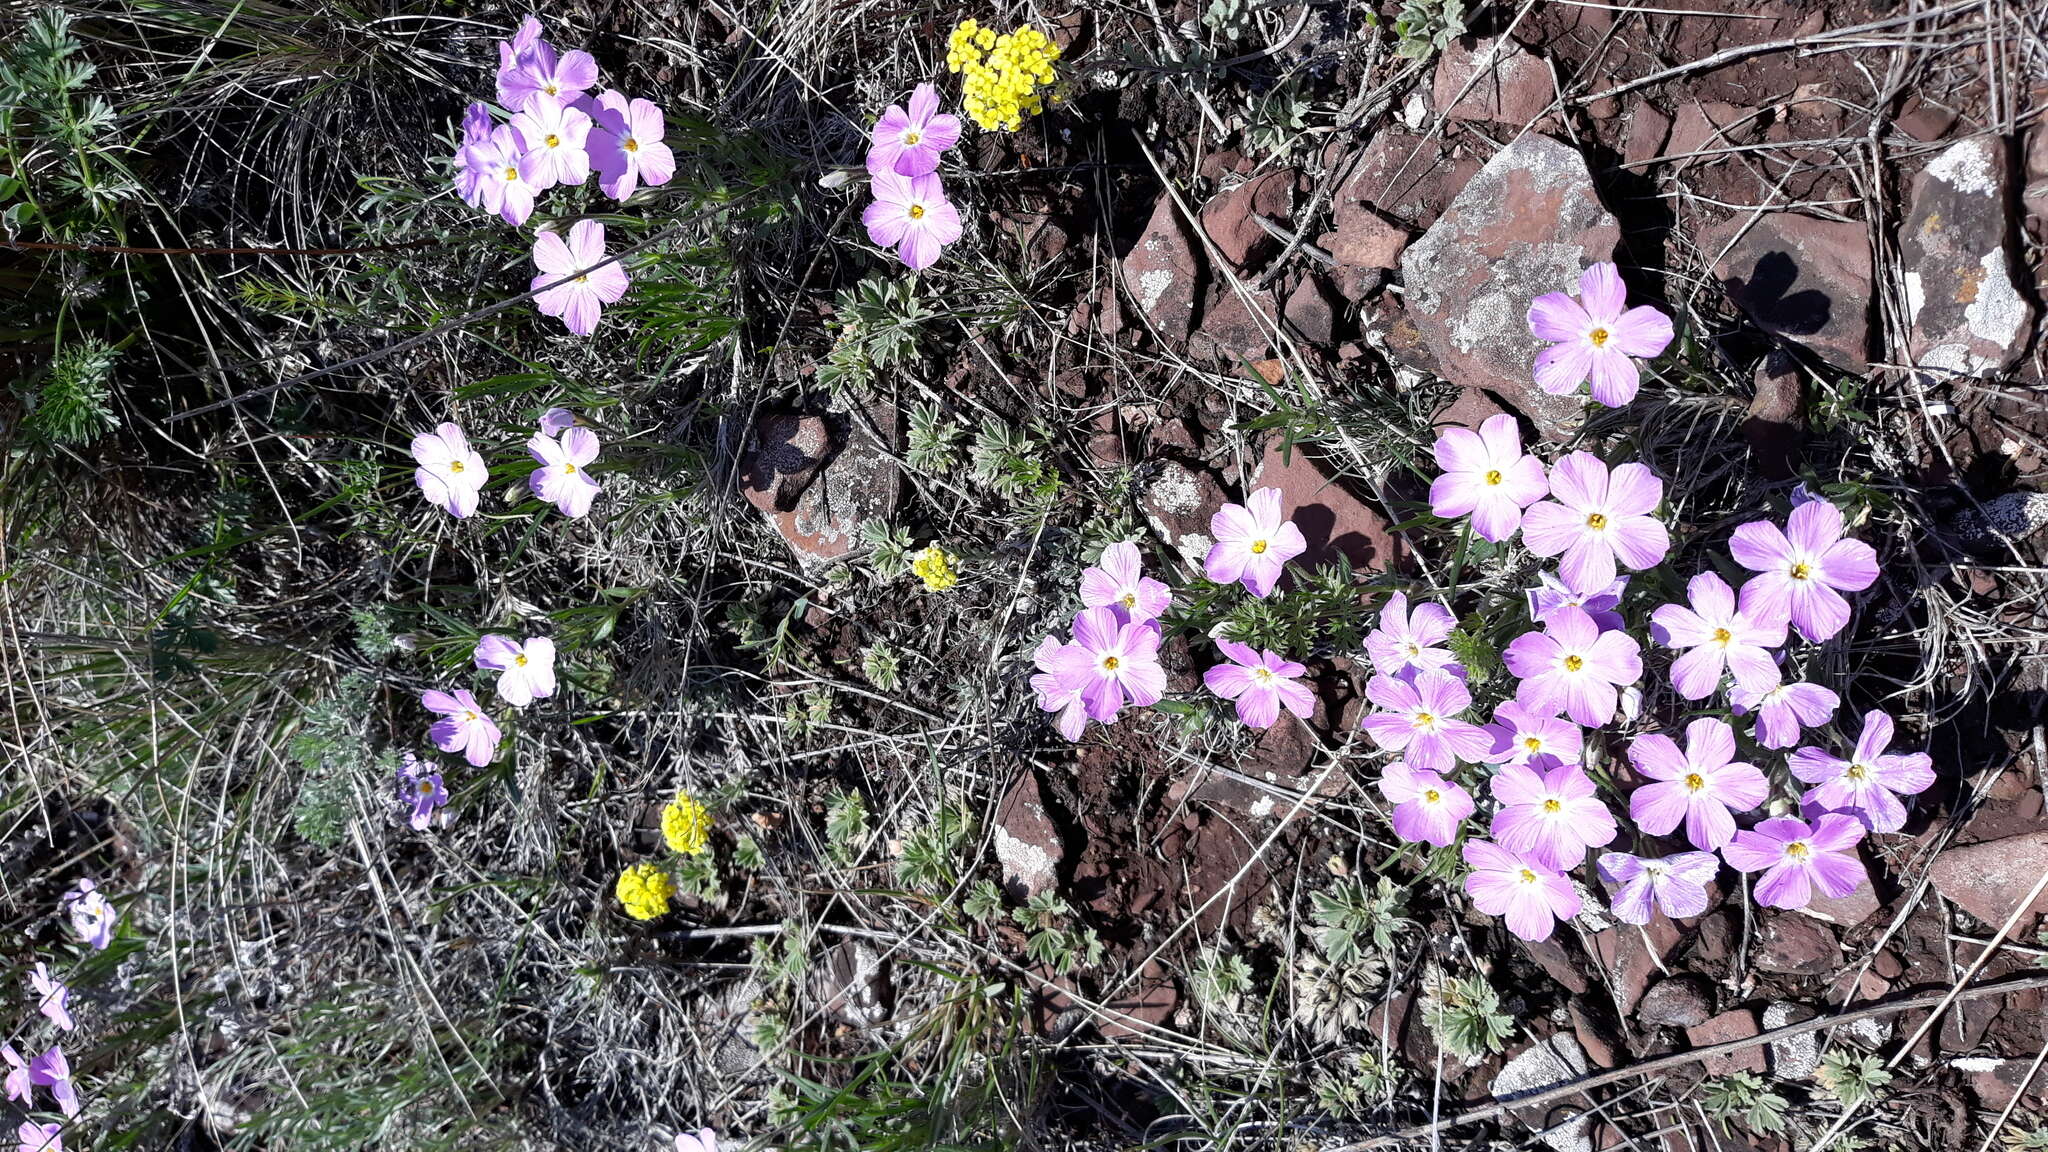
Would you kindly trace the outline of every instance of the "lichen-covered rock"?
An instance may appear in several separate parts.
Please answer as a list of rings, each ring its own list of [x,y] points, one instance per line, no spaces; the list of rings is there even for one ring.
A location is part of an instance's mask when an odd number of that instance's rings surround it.
[[[2022,354],[2032,330],[2033,306],[2018,290],[2007,250],[2007,166],[2002,149],[1990,138],[1978,137],[1958,142],[1939,154],[1914,180],[1909,210],[1899,237],[1911,327],[1909,350],[1914,364],[1941,374],[1981,375],[2003,370]]]
[[[898,413],[886,403],[867,407],[864,419],[856,412],[828,413],[824,419],[832,441],[842,446],[826,460],[788,511],[767,511],[769,519],[800,561],[807,565],[828,563],[848,555],[858,545],[860,524],[869,520],[887,520],[897,508],[901,485],[900,467],[896,464]]]
[[[1715,274],[1730,295],[1760,329],[1802,345],[1836,366],[1858,374],[1869,368],[1872,265],[1866,229],[1861,223],[1830,221],[1788,212],[1775,212],[1754,220],[1742,215],[1702,235],[1702,248],[1716,255]]]
[[[1121,262],[1124,292],[1162,340],[1183,341],[1193,328],[1196,304],[1200,301],[1207,272],[1200,248],[1180,214],[1171,195],[1163,192],[1156,202],[1149,223],[1136,244]]]
[[[998,808],[993,841],[1007,896],[1021,903],[1057,885],[1058,869],[1065,856],[1065,846],[1057,825],[1047,813],[1035,775],[1025,768]]]
[[[1138,504],[1152,527],[1162,540],[1176,551],[1192,570],[1199,572],[1214,541],[1209,534],[1211,520],[1226,500],[1220,482],[1206,470],[1190,467],[1170,459],[1159,461],[1156,471],[1142,481],[1138,496]]]

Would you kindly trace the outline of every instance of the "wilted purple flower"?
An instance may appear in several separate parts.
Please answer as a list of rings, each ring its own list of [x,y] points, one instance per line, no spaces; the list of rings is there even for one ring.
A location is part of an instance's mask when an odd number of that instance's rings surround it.
[[[1283,515],[1281,490],[1272,486],[1255,490],[1243,505],[1226,503],[1212,516],[1210,528],[1214,542],[1204,561],[1206,578],[1218,584],[1239,582],[1257,598],[1271,594],[1287,561],[1305,552],[1308,544],[1297,526]]]
[[[1521,765],[1506,765],[1491,779],[1492,794],[1502,806],[1492,821],[1491,832],[1495,841],[1510,851],[1567,872],[1581,864],[1586,850],[1608,844],[1617,834],[1617,824],[1606,806],[1597,798],[1597,787],[1580,766],[1566,763],[1543,772]]]
[[[425,831],[432,825],[436,811],[446,805],[449,798],[441,776],[430,764],[422,762],[410,752],[405,752],[397,776],[397,789],[400,800],[413,806],[408,821],[415,830]]]
[[[509,110],[523,110],[537,97],[565,102],[595,86],[598,80],[598,70],[595,60],[587,51],[575,50],[563,54],[545,40],[539,38],[537,25],[534,34],[519,47],[501,44],[498,89],[500,103]],[[522,26],[520,35],[512,43],[518,45],[527,28]]]
[[[1768,649],[1782,645],[1787,638],[1784,618],[1756,620],[1738,606],[1735,592],[1717,575],[1708,571],[1695,576],[1688,585],[1689,606],[1668,603],[1652,612],[1652,638],[1664,646],[1687,650],[1672,663],[1672,684],[1680,696],[1688,700],[1706,699],[1719,686],[1724,668],[1732,673],[1738,686],[1752,690],[1765,690],[1780,680],[1778,668]]]
[[[1142,622],[1159,618],[1171,604],[1171,592],[1165,584],[1142,574],[1142,557],[1136,543],[1122,541],[1107,546],[1102,552],[1099,563],[1084,570],[1080,582],[1080,593],[1083,604],[1088,607],[1120,607],[1132,621]]]
[[[1566,763],[1577,763],[1583,749],[1583,734],[1577,725],[1557,717],[1554,710],[1547,713],[1529,707],[1516,700],[1509,700],[1495,707],[1494,722],[1485,728],[1494,743],[1485,760],[1492,763],[1522,765],[1541,771]]]
[[[719,1152],[719,1142],[713,1130],[709,1128],[701,1128],[693,1133],[679,1133],[675,1136],[674,1152]]]
[[[28,1068],[31,1083],[46,1088],[66,1117],[75,1117],[81,1108],[67,1059],[59,1046],[53,1045],[31,1061]]]
[[[528,452],[539,465],[529,476],[529,487],[540,499],[553,503],[566,517],[579,518],[588,513],[602,486],[588,473],[588,467],[597,457],[600,446],[597,436],[587,428],[570,428],[560,439],[537,434],[528,440]]]
[[[1089,717],[1105,724],[1114,722],[1126,700],[1146,708],[1162,699],[1167,679],[1157,657],[1161,634],[1153,624],[1122,621],[1113,608],[1086,608],[1074,620],[1074,643],[1056,657],[1057,673],[1065,687],[1081,689]]]
[[[416,485],[431,504],[458,518],[465,518],[475,512],[481,490],[490,477],[483,457],[471,448],[462,429],[452,422],[442,422],[433,432],[418,434],[411,442],[410,451],[418,466],[415,473]]]
[[[1738,684],[1731,693],[1732,710],[1739,716],[1755,712],[1754,735],[1758,743],[1767,748],[1780,749],[1792,747],[1798,741],[1802,727],[1816,727],[1830,720],[1840,703],[1839,695],[1824,687],[1804,682],[1782,683],[1761,692],[1748,691]]]
[[[498,42],[498,49],[500,62],[497,80],[500,90],[500,100],[504,102],[503,87],[507,73],[516,67],[521,57],[527,54],[534,44],[540,40],[544,29],[536,15],[530,14],[522,20],[510,40]]]
[[[74,931],[96,950],[103,950],[110,945],[118,916],[113,906],[98,889],[96,882],[88,878],[82,878],[62,895],[59,906],[69,918]]]
[[[436,690],[426,690],[420,699],[425,708],[441,716],[430,728],[430,739],[444,752],[463,753],[467,762],[476,768],[488,765],[495,755],[501,736],[501,730],[483,710],[470,691],[463,689],[450,694]]]
[[[870,173],[892,172],[905,177],[914,177],[935,172],[942,154],[957,142],[962,131],[958,116],[939,113],[940,100],[936,88],[928,83],[920,83],[914,91],[907,111],[900,105],[890,105],[874,126],[865,165]]]
[[[488,107],[480,102],[468,105],[463,120],[464,136],[455,156],[458,167],[455,179],[457,192],[464,201],[473,207],[481,205],[483,197],[482,188],[486,177],[491,175],[486,168],[469,162],[469,149],[488,144],[493,126]]]
[[[1842,591],[1860,591],[1875,582],[1878,574],[1875,550],[1863,541],[1843,538],[1844,520],[1839,510],[1822,499],[1795,506],[1784,530],[1765,520],[1736,527],[1730,541],[1730,553],[1739,564],[1760,574],[1744,584],[1740,594],[1743,608],[1755,620],[1787,619],[1808,641],[1819,642],[1835,635],[1849,622],[1850,610]]]
[[[1373,677],[1366,686],[1367,699],[1384,711],[1367,715],[1360,725],[1378,747],[1401,753],[1412,768],[1444,775],[1454,770],[1457,761],[1481,762],[1492,747],[1492,738],[1483,728],[1457,718],[1472,702],[1464,682],[1441,671],[1428,670],[1406,679],[1381,674]]]
[[[558,185],[576,186],[588,179],[591,169],[586,143],[592,124],[589,115],[552,97],[536,96],[528,101],[523,109],[511,118],[510,125],[520,144],[520,176],[536,192]]]
[[[1461,427],[1448,428],[1436,441],[1432,452],[1443,473],[1432,482],[1429,495],[1433,514],[1450,519],[1471,514],[1474,531],[1485,540],[1497,542],[1509,539],[1520,526],[1524,509],[1546,495],[1549,489],[1542,462],[1523,452],[1515,417],[1502,413],[1485,420],[1477,432]]]
[[[1511,933],[1530,942],[1549,938],[1557,921],[1574,918],[1581,911],[1582,899],[1564,874],[1485,840],[1471,840],[1463,846],[1463,859],[1474,870],[1465,878],[1464,889],[1481,912],[1501,917]]]
[[[571,410],[561,407],[551,407],[543,413],[538,422],[538,430],[540,434],[548,436],[558,436],[567,429],[576,426],[577,418]]]
[[[1710,852],[1688,851],[1652,860],[1625,853],[1613,852],[1601,854],[1595,865],[1600,875],[1617,889],[1610,907],[1622,922],[1640,925],[1649,923],[1656,910],[1672,918],[1688,918],[1703,915],[1709,902],[1706,886],[1718,871],[1720,860]]]
[[[1698,849],[1712,851],[1725,845],[1736,833],[1734,814],[1749,811],[1767,799],[1769,788],[1763,773],[1753,766],[1733,761],[1736,751],[1733,730],[1722,720],[1704,717],[1688,724],[1683,753],[1670,737],[1656,733],[1639,736],[1630,745],[1628,756],[1638,772],[1656,782],[1639,787],[1630,797],[1630,814],[1644,832],[1666,836],[1683,822],[1689,841]]]
[[[1516,699],[1536,712],[1553,715],[1562,710],[1581,726],[1600,728],[1614,717],[1618,700],[1617,686],[1634,683],[1641,675],[1640,645],[1624,631],[1601,632],[1590,616],[1580,609],[1561,608],[1553,613],[1544,633],[1530,632],[1517,637],[1503,652],[1503,662],[1521,680]]]
[[[1436,647],[1448,637],[1455,625],[1455,618],[1445,606],[1431,602],[1416,604],[1411,613],[1405,593],[1396,592],[1389,596],[1378,617],[1378,626],[1365,637],[1365,646],[1375,668],[1382,673],[1394,676],[1426,670],[1443,671],[1462,678],[1465,672],[1448,650]]]
[[[1661,354],[1674,335],[1670,317],[1652,306],[1626,307],[1627,292],[1615,264],[1603,262],[1590,265],[1581,275],[1579,301],[1562,292],[1547,293],[1532,302],[1528,314],[1530,329],[1539,339],[1554,342],[1537,355],[1533,379],[1546,393],[1569,395],[1590,377],[1592,398],[1609,407],[1625,406],[1638,392],[1641,377],[1633,358],[1652,358]]]
[[[473,659],[477,668],[501,672],[497,685],[498,696],[515,707],[524,707],[535,699],[552,697],[556,686],[554,667],[556,655],[555,643],[547,637],[529,637],[523,643],[503,634],[485,634],[474,649]]]
[[[1412,843],[1425,842],[1442,847],[1454,842],[1460,822],[1475,811],[1474,801],[1464,789],[1433,772],[1415,769],[1397,760],[1386,767],[1377,787],[1393,806],[1392,828],[1399,839]]]
[[[1204,673],[1204,684],[1213,692],[1224,699],[1235,700],[1239,720],[1253,729],[1267,729],[1277,722],[1281,706],[1304,720],[1311,714],[1315,700],[1313,692],[1298,680],[1307,672],[1304,665],[1286,660],[1270,650],[1255,651],[1247,645],[1217,637],[1216,644],[1232,662],[1213,666]]]
[[[54,1123],[39,1123],[25,1119],[17,1127],[18,1152],[63,1152],[61,1126]]]
[[[5,1096],[10,1101],[21,1101],[26,1107],[30,1102],[32,1091],[30,1075],[27,1064],[19,1052],[10,1044],[0,1043],[0,1057],[9,1066],[5,1078]]]
[[[47,963],[39,961],[34,966],[30,975],[31,988],[36,995],[40,1012],[62,1031],[73,1031],[76,1025],[67,1009],[71,993],[69,986],[49,974]]]
[[[923,270],[937,261],[944,246],[958,240],[963,231],[957,209],[946,199],[940,179],[934,173],[908,178],[889,170],[874,175],[869,183],[876,201],[865,208],[862,219],[871,241],[884,248],[895,248],[900,259],[912,270]]]
[[[1034,653],[1034,662],[1038,672],[1031,677],[1030,683],[1042,711],[1055,714],[1055,728],[1068,741],[1079,741],[1088,719],[1081,683],[1061,678],[1060,669],[1085,663],[1088,659],[1087,653],[1071,643],[1063,643],[1054,636],[1043,638]]]
[[[665,125],[662,110],[652,102],[638,98],[629,99],[616,90],[606,90],[587,107],[594,125],[585,143],[591,166],[598,172],[601,191],[616,200],[626,200],[639,185],[658,186],[671,180],[676,166],[672,150],[664,143]]]
[[[1555,464],[1550,477],[1550,498],[1533,505],[1524,513],[1522,540],[1533,554],[1545,557],[1561,555],[1560,572],[1566,584],[1576,590],[1606,589],[1614,582],[1618,562],[1634,570],[1648,569],[1661,561],[1670,547],[1667,528],[1651,514],[1662,500],[1663,484],[1643,463],[1626,462],[1611,470],[1593,453],[1574,452]]]
[[[1863,826],[1852,816],[1832,812],[1819,815],[1813,824],[1787,816],[1763,820],[1755,829],[1739,831],[1722,852],[1723,860],[1742,873],[1763,872],[1755,888],[1755,898],[1764,906],[1788,909],[1802,908],[1810,902],[1815,888],[1833,900],[1849,895],[1866,880],[1866,871],[1853,849],[1865,834]]]
[[[460,158],[466,169],[475,174],[475,203],[515,226],[522,226],[534,211],[536,190],[521,174],[520,159],[523,151],[517,137],[509,126],[502,125],[492,130],[487,140],[465,146]]]
[[[1539,585],[1528,590],[1527,595],[1532,618],[1539,623],[1548,623],[1552,613],[1562,607],[1577,607],[1591,616],[1602,632],[1623,628],[1626,622],[1617,610],[1630,578],[1621,575],[1604,588],[1589,592],[1576,591],[1558,576],[1546,571],[1539,574]]]
[[[1895,723],[1887,713],[1873,709],[1865,714],[1863,728],[1849,761],[1818,747],[1802,747],[1787,759],[1791,773],[1805,783],[1817,785],[1803,796],[1804,803],[1826,810],[1848,812],[1876,832],[1895,832],[1905,824],[1906,810],[1899,797],[1915,795],[1931,786],[1935,779],[1931,757],[1925,753],[1889,753]]]

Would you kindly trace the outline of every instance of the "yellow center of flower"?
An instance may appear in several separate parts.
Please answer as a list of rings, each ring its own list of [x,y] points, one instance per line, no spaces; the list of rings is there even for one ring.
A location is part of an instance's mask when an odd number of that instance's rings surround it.
[[[1261,684],[1269,684],[1275,677],[1275,673],[1271,670],[1262,666],[1251,670],[1251,674],[1254,680]]]
[[[548,147],[553,148],[559,147],[561,142],[559,135],[551,133],[545,137],[545,143]]]
[[[417,789],[420,795],[425,796],[432,796],[436,791],[434,782],[429,779],[423,779],[417,782]]]
[[[1803,841],[1794,841],[1785,846],[1785,855],[1789,858],[1796,860],[1802,860],[1809,856],[1811,851],[1809,845]]]
[[[1503,483],[1504,478],[1502,472],[1497,470],[1490,470],[1485,474],[1484,479],[1485,483],[1490,486],[1497,486]]]
[[[522,653],[514,657],[516,666],[523,667],[527,666],[529,662],[528,657]]]
[[[464,716],[467,721],[473,722],[480,719],[479,714],[473,711],[465,711]]]
[[[1589,342],[1596,348],[1603,347],[1609,341],[1611,334],[1607,329],[1595,327],[1588,335]]]
[[[1548,798],[1543,801],[1542,808],[1545,813],[1556,813],[1561,811],[1561,802],[1554,798]]]
[[[563,463],[563,474],[568,475],[575,474],[578,468],[572,463]]]
[[[1700,773],[1690,773],[1685,778],[1684,783],[1689,791],[1697,792],[1704,788],[1705,779]]]
[[[1268,542],[1262,539],[1253,542],[1250,548],[1251,552],[1256,555],[1262,554],[1266,552],[1268,547]]]
[[[1536,874],[1531,870],[1525,867],[1520,872],[1520,881],[1524,884],[1533,884],[1537,882],[1538,878]]]
[[[1598,531],[1606,529],[1608,521],[1607,517],[1601,513],[1591,513],[1586,520],[1586,525],[1590,528]]]
[[[1732,642],[1732,633],[1727,628],[1717,628],[1710,638],[1712,642],[1721,646],[1725,647]]]
[[[545,86],[543,89],[549,96],[555,96],[559,94],[559,87],[552,83]]]
[[[1127,610],[1134,609],[1137,603],[1137,598],[1135,593],[1127,593],[1119,600]]]
[[[1413,727],[1420,729],[1430,727],[1437,721],[1432,713],[1426,712],[1419,712],[1414,715],[1412,722]]]
[[[1436,804],[1440,802],[1442,797],[1440,791],[1435,789],[1428,789],[1423,793],[1423,798],[1427,803]]]
[[[907,214],[909,218],[914,220],[921,219],[926,215],[926,210],[921,204],[914,204],[909,207]]]
[[[1574,672],[1581,670],[1584,666],[1584,662],[1583,658],[1575,654],[1565,656],[1563,665],[1566,670]]]
[[[1102,669],[1109,671],[1114,671],[1118,669],[1120,665],[1120,659],[1114,655],[1105,657],[1102,661]]]
[[[1862,780],[1867,776],[1868,771],[1865,765],[1859,762],[1850,764],[1845,773],[1846,778],[1853,780]]]
[[[451,461],[449,466],[452,473],[460,473],[465,470],[465,466],[464,462],[458,460],[456,461]]]
[[[1803,562],[1797,562],[1790,567],[1789,574],[1792,579],[1805,581],[1811,577],[1811,571],[1809,565]]]
[[[1419,644],[1411,640],[1406,643],[1406,653],[1411,657],[1419,656],[1422,649]]]
[[[913,130],[904,133],[902,139],[903,144],[907,146],[914,146],[918,144],[921,138],[920,132]]]
[[[636,153],[639,149],[639,145],[636,139],[628,136],[623,145],[624,150],[630,153]]]
[[[1532,753],[1540,752],[1543,742],[1541,738],[1536,736],[1528,736],[1523,741],[1524,745],[1527,750]]]
[[[504,178],[506,182],[515,182],[518,178],[518,172],[516,167],[509,166],[505,169]]]

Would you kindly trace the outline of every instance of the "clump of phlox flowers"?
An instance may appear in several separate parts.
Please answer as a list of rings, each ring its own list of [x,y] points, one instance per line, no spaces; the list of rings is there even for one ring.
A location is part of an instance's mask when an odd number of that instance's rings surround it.
[[[629,866],[620,873],[615,886],[615,894],[628,916],[640,920],[653,920],[668,913],[676,887],[669,874],[654,864],[644,862]]]
[[[686,792],[679,792],[661,813],[661,828],[665,843],[675,852],[687,855],[702,854],[708,845],[712,819],[708,808]]]
[[[1673,337],[1673,325],[1668,315],[1650,306],[1626,307],[1627,290],[1614,263],[1595,263],[1581,273],[1579,300],[1557,291],[1533,300],[1528,312],[1529,329],[1540,339],[1553,343],[1536,356],[1533,379],[1547,393],[1568,396],[1590,379],[1592,399],[1608,407],[1622,407],[1635,397],[1641,380],[1635,360],[1660,356]]]
[[[874,126],[865,163],[870,175],[874,202],[865,209],[862,220],[872,242],[895,251],[907,267],[918,271],[935,263],[944,246],[957,240],[963,232],[958,210],[947,198],[937,170],[941,155],[957,142],[961,132],[958,117],[940,112],[936,87],[925,82],[914,90],[908,109],[892,104]]]
[[[1012,32],[999,34],[969,18],[956,27],[948,37],[947,64],[949,71],[964,75],[963,105],[969,117],[985,130],[1018,130],[1025,118],[1043,112],[1046,88],[1056,80],[1054,66],[1062,53],[1043,32],[1025,23]]]
[[[916,553],[912,561],[911,570],[923,583],[927,591],[942,592],[952,589],[958,582],[957,557],[934,543]]]

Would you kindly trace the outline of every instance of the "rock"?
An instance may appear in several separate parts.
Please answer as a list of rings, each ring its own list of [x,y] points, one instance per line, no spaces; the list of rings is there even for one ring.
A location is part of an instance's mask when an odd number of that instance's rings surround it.
[[[1911,97],[1893,124],[1905,135],[1923,143],[1930,143],[1944,138],[1957,119],[1956,113],[1949,109],[1927,103],[1916,95]]]
[[[1672,125],[1671,119],[1647,101],[1641,101],[1630,113],[1623,155],[1625,165],[1640,172],[1661,156]]]
[[[1702,248],[1716,254],[1715,273],[1728,293],[1760,329],[1805,346],[1835,366],[1858,374],[1869,369],[1871,258],[1864,224],[1826,221],[1785,211],[1756,217],[1754,225],[1743,230],[1751,217],[1741,216],[1705,233]]]
[[[1820,1035],[1816,1031],[1771,1041],[1767,1045],[1771,1076],[1783,1080],[1800,1080],[1811,1076],[1820,1064]],[[1817,1013],[1809,1006],[1787,1001],[1774,1001],[1766,1006],[1762,1019],[1763,1030],[1770,1031],[1813,1018]]]
[[[1074,998],[1081,992],[1078,984],[1070,976],[1062,975],[1051,964],[1041,963],[1032,967],[1024,976],[1024,985],[1030,997],[1029,1003],[1034,1025],[1039,1034],[1055,1039],[1065,1038],[1086,1017]]]
[[[1604,1008],[1583,996],[1575,996],[1569,1001],[1568,1009],[1575,1036],[1593,1064],[1604,1069],[1617,1066],[1617,1042],[1614,1028],[1606,1016]]]
[[[1199,211],[1204,231],[1220,253],[1241,271],[1256,269],[1281,250],[1281,242],[1257,222],[1259,215],[1284,226],[1291,218],[1293,193],[1297,175],[1293,168],[1264,174],[1217,194]]]
[[[1926,166],[1913,183],[1909,210],[1900,230],[1900,249],[1911,328],[1909,351],[1914,366],[1977,377],[2005,369],[2023,353],[2032,332],[2033,306],[2020,294],[2009,258],[2006,215],[2008,179],[2004,150],[1990,137],[1975,137],[1953,144]]]
[[[1141,482],[1137,502],[1151,526],[1163,541],[1178,552],[1187,565],[1199,572],[1214,540],[1209,536],[1211,519],[1227,500],[1221,485],[1206,469],[1196,469],[1170,459],[1158,462],[1157,472]]]
[[[1308,547],[1290,566],[1307,570],[1343,557],[1358,571],[1389,571],[1400,556],[1400,545],[1388,531],[1390,522],[1374,508],[1355,497],[1340,482],[1327,476],[1299,447],[1285,454],[1278,437],[1271,439],[1251,480],[1250,488],[1277,487],[1282,491],[1282,508],[1302,532]]]
[[[1059,867],[1065,857],[1065,847],[1058,827],[1047,813],[1035,774],[1024,769],[998,808],[993,838],[995,853],[1002,870],[1004,889],[1008,898],[1021,903],[1057,885]]]
[[[793,511],[798,500],[832,452],[833,443],[825,420],[821,416],[784,412],[763,413],[755,422],[755,445],[741,460],[738,477],[744,498],[765,513]]]
[[[1840,965],[1841,953],[1833,935],[1817,921],[1797,912],[1767,910],[1760,912],[1752,957],[1755,966],[1762,971],[1805,976],[1825,975]]]
[[[1637,1019],[1645,1025],[1689,1029],[1705,1022],[1711,1014],[1713,999],[1711,986],[1706,979],[1696,974],[1679,974],[1658,982],[1645,993],[1637,1010]]]
[[[1350,163],[1350,173],[1331,200],[1335,230],[1340,234],[1355,225],[1354,214],[1362,209],[1387,216],[1410,228],[1421,230],[1431,225],[1480,169],[1478,159],[1455,148],[1439,136],[1429,137],[1389,127],[1376,133],[1354,160],[1338,162],[1331,170],[1343,172],[1345,163]]]
[[[1515,1097],[1547,1089],[1587,1075],[1590,1070],[1586,1056],[1572,1036],[1560,1033],[1538,1043],[1510,1058],[1488,1088],[1497,1100],[1510,1104]],[[1583,1152],[1590,1148],[1589,1119],[1570,1119],[1566,1113],[1558,1121],[1536,1109],[1516,1110],[1516,1115],[1534,1127],[1546,1128],[1543,1141],[1558,1152]]]
[[[1226,284],[1218,284],[1214,298],[1204,310],[1199,329],[1190,343],[1191,354],[1228,361],[1259,359],[1269,350],[1276,325],[1277,309],[1273,295],[1269,290],[1247,288],[1243,294]]]
[[[1160,194],[1147,227],[1121,264],[1124,291],[1161,339],[1172,343],[1186,338],[1193,329],[1195,307],[1202,297],[1206,264],[1170,194]]]
[[[813,967],[810,979],[811,997],[823,1005],[822,1011],[829,1018],[856,1028],[870,1028],[887,1021],[892,1011],[893,993],[887,957],[866,940],[846,940],[826,950],[823,964]]]
[[[1517,940],[1518,945],[1554,980],[1572,994],[1578,995],[1586,993],[1591,985],[1559,938],[1554,934],[1542,940]]]
[[[1882,906],[1871,884],[1867,880],[1847,895],[1839,898],[1828,897],[1815,890],[1814,897],[1803,911],[1819,916],[1845,929],[1855,927],[1877,913]]]
[[[1749,139],[1754,122],[1749,109],[1722,102],[1695,102],[1680,106],[1670,130],[1664,156],[1674,161],[1679,172],[1696,163],[1717,163],[1714,157],[1695,157],[1694,153],[1711,152]]]
[[[1147,1038],[1153,1030],[1164,1026],[1180,1003],[1179,991],[1173,978],[1159,961],[1155,959],[1147,962],[1137,978],[1121,995],[1104,1005],[1105,1016],[1097,1022],[1104,1039],[1128,1037]]]
[[[1546,113],[1555,98],[1555,86],[1548,66],[1511,39],[1503,37],[1479,41],[1468,49],[1461,39],[1446,45],[1438,60],[1432,81],[1433,107],[1454,121],[1485,121],[1522,126],[1532,124]]]
[[[2018,835],[1949,849],[1937,856],[1930,866],[1929,876],[1938,893],[1991,928],[2001,927],[2048,870],[2048,830]],[[2034,920],[2048,909],[2048,893],[2035,899],[2016,924],[2011,937],[2022,940],[2030,934]]]
[[[1976,508],[1967,508],[1958,513],[1954,522],[1957,536],[1965,543],[1978,548],[2000,549],[2030,536],[2048,522],[2048,494],[2028,492],[2009,492],[1983,503],[1981,514]]]
[[[1610,258],[1620,233],[1616,221],[1600,204],[1583,159],[1575,149],[1541,136],[1526,133],[1498,154],[1470,181],[1438,222],[1404,252],[1401,263],[1409,314],[1443,376],[1457,384],[1495,389],[1532,420],[1543,434],[1560,439],[1580,421],[1579,398],[1550,396],[1534,386],[1531,374],[1535,355],[1543,345],[1529,330],[1525,317],[1531,300],[1549,291],[1574,290],[1585,265]]]
[[[1988,1112],[2001,1112],[2011,1103],[2023,1085],[2027,1085],[2026,1103],[2037,1109],[2048,1094],[2048,1072],[2035,1072],[2033,1059],[2003,1059],[1995,1057],[1965,1057],[1950,1062],[1954,1068],[1964,1073],[1981,1109]],[[2033,1083],[2027,1084],[2031,1073]]]
[[[1340,267],[1363,269],[1393,269],[1399,267],[1400,257],[1411,239],[1408,232],[1367,207],[1358,204],[1338,218],[1336,230],[1321,237],[1320,241]]]
[[[1613,992],[1616,1011],[1624,1018],[1635,1011],[1652,979],[1661,973],[1658,960],[1668,960],[1683,938],[1679,928],[1666,917],[1657,917],[1639,931],[1636,926],[1620,925],[1590,934],[1587,938],[1588,949]]]
[[[1759,473],[1767,479],[1788,479],[1794,474],[1796,457],[1804,437],[1805,423],[1802,409],[1803,377],[1796,359],[1774,348],[1757,367],[1753,375],[1754,392],[1741,427]]]
[[[895,457],[899,415],[893,407],[879,403],[861,413],[828,413],[825,421],[833,440],[841,445],[798,496],[791,510],[769,512],[769,519],[803,565],[816,565],[838,560],[854,551],[862,522],[888,519],[894,514],[900,496],[901,476]]]
[[[1760,1032],[1755,1013],[1749,1008],[1738,1008],[1715,1016],[1687,1030],[1688,1039],[1694,1048],[1699,1048],[1756,1037]],[[1701,1064],[1710,1076],[1724,1076],[1737,1071],[1747,1071],[1761,1074],[1766,1071],[1766,1059],[1762,1045],[1753,1045],[1729,1053],[1708,1057]]]
[[[1328,348],[1337,344],[1338,308],[1319,276],[1304,276],[1287,297],[1281,314],[1293,338],[1311,347]]]

